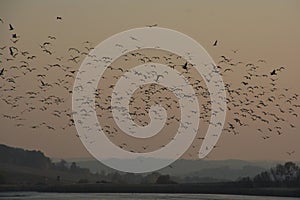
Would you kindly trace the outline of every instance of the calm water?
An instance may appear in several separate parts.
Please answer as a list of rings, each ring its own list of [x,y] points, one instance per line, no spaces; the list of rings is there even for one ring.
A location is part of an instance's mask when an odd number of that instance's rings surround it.
[[[25,192],[12,192],[10,193],[6,192],[4,193],[0,193],[0,199],[15,200],[46,200],[82,200],[80,199],[87,200],[113,200],[117,199],[126,200],[197,200],[256,200],[287,200],[300,199],[298,198],[276,197],[249,196],[231,195],[222,195],[200,194],[123,194],[101,193],[47,193]]]

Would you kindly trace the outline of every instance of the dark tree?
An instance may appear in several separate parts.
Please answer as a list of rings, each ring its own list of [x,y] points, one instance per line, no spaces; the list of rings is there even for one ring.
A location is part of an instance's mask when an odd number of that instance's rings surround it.
[[[159,176],[156,182],[158,184],[175,184],[176,182],[175,183],[172,179],[171,181],[170,175],[163,175]]]
[[[287,162],[284,164],[279,164],[275,167],[270,169],[270,170],[262,172],[254,177],[252,181],[254,186],[263,187],[269,187],[273,186],[282,187],[290,187],[300,186],[300,168],[295,163],[291,162]],[[246,180],[245,178],[241,180],[238,182],[243,183],[248,182],[249,184],[250,179]]]

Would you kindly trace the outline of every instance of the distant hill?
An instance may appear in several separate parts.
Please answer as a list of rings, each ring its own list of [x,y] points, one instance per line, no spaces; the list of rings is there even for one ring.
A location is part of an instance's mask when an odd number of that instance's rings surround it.
[[[61,160],[56,159],[56,163],[39,151],[32,151],[15,148],[0,144],[0,184],[24,184],[29,185],[42,184],[53,184],[96,183],[109,183],[128,184],[155,183],[160,176],[165,177],[170,177],[170,182],[174,181],[178,183],[206,183],[230,181],[234,181],[242,177],[253,177],[271,167],[275,166],[277,162],[254,162],[238,160],[179,160],[167,167],[158,171],[150,173],[138,174],[119,172],[104,165],[100,162],[94,159],[86,160]],[[161,160],[153,158],[153,162],[158,162]],[[122,160],[128,162],[132,160]],[[117,162],[121,160],[115,159]]]
[[[78,182],[84,180],[91,180],[96,181],[98,177],[93,174],[87,169],[82,168],[77,166],[76,163],[68,163],[62,159],[60,162],[54,163],[40,151],[34,151],[24,150],[20,148],[15,148],[0,144],[0,184],[25,184],[29,185],[36,184],[52,184],[71,183]]]
[[[182,178],[187,177],[198,177],[204,180],[208,180],[212,179],[217,180],[235,180],[241,177],[247,176],[252,177],[271,167],[275,166],[277,164],[283,162],[269,161],[254,161],[232,160],[186,160],[182,159],[175,161],[172,165],[158,171],[160,173],[165,174],[169,174],[172,176],[178,176]],[[110,168],[98,161],[94,159],[87,160],[82,158],[81,162],[78,158],[77,161],[78,166],[90,169],[91,172],[96,172],[100,173],[102,171],[109,172],[111,173],[117,171]],[[130,162],[130,160],[127,161]],[[155,162],[155,160],[152,161]]]
[[[266,170],[252,162],[236,160],[215,161],[199,160],[179,160],[166,168],[156,172],[140,174],[118,172],[105,166],[99,162],[95,160],[77,162],[61,160],[57,162],[53,162],[40,151],[30,151],[6,146],[0,144],[0,192],[15,191],[63,192],[129,192],[151,192],[182,193],[187,192],[191,193],[236,194],[294,196],[300,196],[299,186],[300,168],[295,163],[289,162],[284,164],[280,164],[270,169]],[[84,166],[98,171],[98,173],[93,173]],[[153,162],[160,161],[153,158]],[[132,160],[124,160],[128,163]]]
[[[0,163],[1,163],[24,166],[28,167],[44,169],[46,168],[50,168],[53,164],[50,159],[51,158],[46,157],[42,152],[33,150],[33,151],[24,150],[19,148],[15,148],[6,146],[7,145],[0,144]]]

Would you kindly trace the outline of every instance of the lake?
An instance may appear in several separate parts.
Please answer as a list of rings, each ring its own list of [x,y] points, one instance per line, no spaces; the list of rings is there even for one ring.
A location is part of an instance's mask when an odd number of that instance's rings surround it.
[[[49,193],[27,192],[0,192],[0,199],[13,200],[57,200],[82,200],[80,199],[87,200],[113,200],[117,199],[126,200],[197,200],[255,200],[289,200],[298,199],[300,198],[278,197],[254,196],[235,195],[205,194],[154,194],[128,193]]]

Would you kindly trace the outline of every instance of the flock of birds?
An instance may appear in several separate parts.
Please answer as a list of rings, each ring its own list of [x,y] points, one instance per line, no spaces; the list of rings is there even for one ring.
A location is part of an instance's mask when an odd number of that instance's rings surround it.
[[[65,130],[74,126],[73,114],[70,101],[74,82],[80,64],[93,48],[92,42],[88,41],[82,42],[79,47],[69,47],[62,53],[55,47],[59,39],[54,35],[49,35],[37,47],[36,51],[25,50],[20,44],[23,38],[18,33],[17,28],[0,18],[0,29],[8,28],[10,40],[4,45],[0,47],[0,101],[2,118],[13,120],[16,127],[28,126],[32,129],[46,128],[51,131]],[[295,129],[296,125],[290,121],[297,119],[300,107],[299,100],[299,95],[287,88],[281,87],[278,83],[280,73],[287,69],[283,66],[278,67],[268,70],[267,61],[261,59],[253,63],[248,62],[236,61],[238,50],[233,50],[229,55],[221,55],[216,67],[225,80],[227,109],[229,114],[223,131],[234,135],[243,133],[245,127],[255,127],[253,132],[263,140],[267,140],[276,135],[280,136],[287,134],[289,128]],[[100,81],[99,87],[95,91],[97,113],[100,123],[104,121],[103,128],[105,133],[117,144],[119,140],[117,136],[121,132],[114,123],[111,113],[111,96],[115,84],[122,75],[134,65],[150,62],[162,63],[178,71],[187,78],[200,100],[201,115],[200,116],[202,123],[210,124],[211,110],[210,95],[201,76],[197,76],[192,65],[179,56],[168,52],[163,52],[159,55],[144,51],[135,51],[124,55],[108,67]],[[130,100],[130,114],[135,123],[143,126],[149,124],[148,112],[152,104],[160,104],[169,112],[166,126],[172,126],[180,121],[179,104],[172,92],[162,86],[155,84],[149,84],[137,90]],[[119,147],[132,151],[139,151],[128,143],[120,142]],[[140,151],[154,150],[160,146],[150,148],[150,144],[142,143]],[[94,57],[96,61],[111,62],[111,57]],[[50,116],[49,120],[39,121],[39,116]],[[214,48],[218,47],[220,41],[216,40],[211,44]],[[284,153],[290,156],[295,154],[295,150],[290,150]],[[62,21],[62,17],[58,16],[55,20]],[[164,75],[157,75],[158,80]],[[139,146],[134,139],[134,146]],[[234,77],[232,83],[230,77]],[[198,139],[204,139],[199,135]],[[158,26],[155,24],[148,27]],[[234,80],[239,81],[234,84]]]

